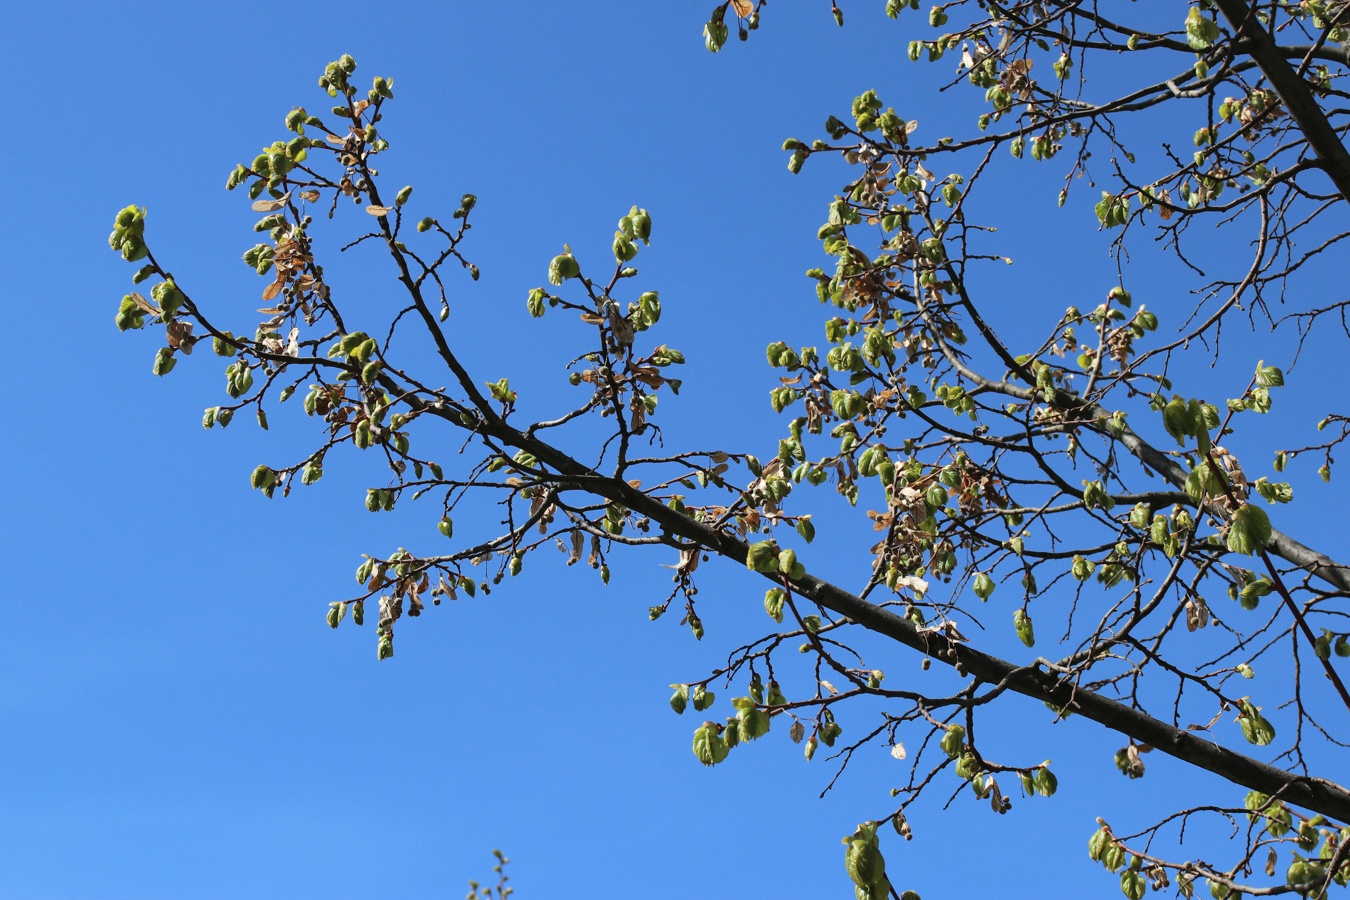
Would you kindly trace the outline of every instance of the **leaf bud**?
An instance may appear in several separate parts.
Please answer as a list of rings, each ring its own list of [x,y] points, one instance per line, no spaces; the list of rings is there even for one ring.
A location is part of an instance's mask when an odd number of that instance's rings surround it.
[[[860,887],[868,888],[879,887],[885,879],[885,861],[879,850],[873,842],[854,838],[849,844],[846,854],[846,869],[851,880]]]
[[[612,246],[612,250],[616,259],[620,263],[624,263],[634,259],[638,252],[638,247],[621,231],[616,231]]]
[[[1194,433],[1195,429],[1195,424],[1188,406],[1182,398],[1175,396],[1163,408],[1163,419],[1165,428],[1170,435],[1177,440],[1178,446],[1184,446],[1185,442],[1184,438]]]
[[[636,209],[636,212],[632,214],[632,219],[636,237],[648,245],[650,244],[651,226],[651,219],[646,209]]]
[[[955,759],[961,755],[965,734],[964,728],[959,725],[949,725],[940,743],[940,749],[950,758]]]
[[[1031,618],[1024,609],[1018,608],[1014,614],[1014,624],[1017,635],[1023,644],[1028,647],[1033,647],[1035,642],[1033,624]]]

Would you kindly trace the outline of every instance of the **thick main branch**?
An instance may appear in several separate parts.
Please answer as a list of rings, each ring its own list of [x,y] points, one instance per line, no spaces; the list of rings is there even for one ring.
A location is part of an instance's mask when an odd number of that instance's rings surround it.
[[[807,575],[791,584],[802,595],[872,631],[948,665],[960,664],[970,675],[1033,699],[1072,709],[1075,713],[1243,787],[1271,795],[1341,821],[1350,821],[1350,791],[1326,780],[1301,776],[1230,750],[1103,695],[1062,680],[1038,666],[1020,666],[920,629],[904,618],[819,578]],[[603,476],[547,443],[517,430],[499,418],[480,426],[499,441],[527,451],[565,477],[576,479],[586,490],[620,504],[660,525],[666,533],[691,542],[744,565],[749,545],[733,536],[716,530],[666,506],[620,479]],[[436,411],[448,419],[448,412]]]
[[[1350,155],[1336,130],[1330,123],[1308,84],[1288,62],[1285,51],[1280,48],[1244,0],[1214,0],[1216,5],[1239,37],[1244,40],[1243,48],[1264,73],[1321,163],[1323,168],[1343,198],[1350,200]]]

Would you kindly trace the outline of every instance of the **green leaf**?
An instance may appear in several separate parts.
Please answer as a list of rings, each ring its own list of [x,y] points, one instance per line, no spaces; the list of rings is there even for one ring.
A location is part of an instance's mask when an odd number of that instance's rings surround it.
[[[947,756],[953,759],[957,758],[962,752],[965,734],[964,728],[959,725],[949,725],[940,743],[940,747]]]
[[[769,732],[771,724],[770,716],[762,710],[755,708],[741,709],[739,716],[739,728],[740,736],[747,740],[755,740]]]
[[[573,255],[569,252],[554,258],[550,263],[548,271],[548,281],[555,286],[561,285],[564,280],[579,277],[580,271],[578,262]]]
[[[845,864],[847,873],[854,884],[861,888],[871,888],[880,886],[885,880],[885,860],[873,841],[854,839],[849,842],[846,852]]]
[[[777,622],[781,624],[783,620],[783,608],[785,597],[785,591],[781,588],[771,588],[765,593],[764,603],[765,609],[769,616]]]
[[[166,347],[159,349],[152,366],[152,373],[157,376],[162,376],[167,374],[173,369],[176,364],[176,360],[171,349]]]
[[[729,33],[727,24],[718,19],[706,24],[704,28],[705,45],[710,52],[717,53],[726,42]]]
[[[1107,848],[1111,845],[1112,841],[1107,830],[1103,827],[1094,832],[1089,841],[1088,847],[1090,860],[1097,861],[1101,860]]]
[[[1188,45],[1194,50],[1201,51],[1208,49],[1220,35],[1219,25],[1212,19],[1203,15],[1198,7],[1191,7],[1186,20],[1185,27]]]
[[[1273,725],[1260,713],[1260,709],[1252,704],[1248,698],[1243,698],[1239,703],[1239,715],[1237,719],[1246,740],[1254,745],[1265,746],[1273,742],[1276,733]]]
[[[1033,779],[1034,788],[1037,793],[1047,797],[1053,796],[1057,789],[1057,779],[1047,766],[1043,766],[1036,773]]]
[[[693,753],[704,766],[712,766],[725,760],[729,752],[729,748],[725,739],[719,734],[715,725],[709,723],[702,726],[695,731],[693,741]]]
[[[1224,496],[1228,478],[1205,459],[1201,459],[1194,469],[1188,474],[1185,484],[1185,489],[1188,495],[1197,503],[1203,502],[1207,498]]]
[[[1255,380],[1258,386],[1267,388],[1274,387],[1283,387],[1285,382],[1282,370],[1277,367],[1258,364]]]
[[[769,574],[778,571],[779,561],[778,550],[772,541],[762,541],[751,545],[748,549],[746,559],[746,567],[753,571]]]
[[[1235,512],[1230,523],[1226,544],[1232,552],[1250,556],[1260,551],[1271,542],[1273,531],[1270,521],[1264,510],[1251,504],[1246,504]]]

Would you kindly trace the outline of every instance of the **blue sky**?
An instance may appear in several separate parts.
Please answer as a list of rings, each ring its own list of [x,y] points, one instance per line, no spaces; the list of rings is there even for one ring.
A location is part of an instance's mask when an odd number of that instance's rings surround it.
[[[688,751],[694,721],[667,709],[668,683],[699,679],[762,623],[762,585],[734,566],[711,566],[702,585],[709,636],[699,645],[672,620],[646,621],[670,578],[659,553],[624,554],[609,588],[560,563],[536,564],[488,598],[440,607],[400,630],[396,659],[377,665],[371,630],[325,628],[326,601],[348,596],[359,555],[436,538],[429,508],[373,518],[361,506],[372,473],[351,461],[283,502],[247,489],[256,464],[288,461],[310,438],[303,416],[274,414],[268,435],[243,422],[222,433],[198,428],[202,408],[220,402],[221,365],[199,355],[162,380],[151,377],[152,338],[117,334],[112,319],[130,272],[104,243],[115,210],[145,204],[154,248],[194,296],[247,322],[261,285],[236,258],[254,242],[247,202],[222,190],[230,168],[282,134],[282,116],[294,104],[323,105],[315,82],[327,61],[351,52],[363,76],[393,76],[396,96],[382,129],[395,147],[383,167],[434,215],[469,190],[481,198],[468,251],[484,278],[454,284],[452,327],[468,364],[486,380],[508,375],[539,410],[566,396],[558,365],[570,358],[564,322],[528,320],[523,302],[563,243],[603,260],[616,219],[635,202],[653,211],[653,247],[639,258],[643,283],[662,292],[664,338],[691,359],[682,396],[661,406],[673,443],[773,453],[782,425],[768,408],[765,343],[817,341],[822,314],[803,271],[822,262],[815,233],[844,170],[824,160],[792,178],[779,145],[789,135],[808,139],[868,86],[929,129],[959,105],[933,99],[878,2],[849,4],[850,28],[834,29],[826,5],[775,3],[755,39],[712,57],[702,47],[703,4],[391,4],[361,15],[203,4],[35,5],[10,11],[0,68],[10,89],[10,204],[0,227],[7,265],[11,381],[6,392],[9,574],[0,666],[0,895],[19,897],[456,897],[505,849],[521,897],[849,896],[838,840],[863,819],[889,811],[887,789],[903,775],[882,748],[858,759],[833,793],[817,799],[834,770],[776,734],[708,771]],[[1122,740],[1075,720],[1049,728],[1043,709],[1014,701],[1005,709],[1008,749],[1057,760],[1062,792],[997,818],[963,797],[944,815],[935,796],[914,817],[916,840],[886,844],[896,883],[931,898],[999,891],[1006,897],[1116,890],[1082,850],[1099,814],[1131,809],[1151,795],[1213,796],[1215,782],[1155,759],[1144,783],[1125,783],[1110,761]],[[1103,294],[1115,277],[1087,199],[1052,218],[1056,175],[1027,177],[1027,194],[1006,198],[1004,235],[1013,256],[1006,321]],[[392,285],[373,253],[328,264],[339,288],[378,306]],[[1140,270],[1138,283],[1166,295],[1167,264]],[[881,649],[882,668],[917,672],[918,659]],[[1060,262],[1054,277],[1029,277],[1048,258]],[[832,548],[846,560],[849,533],[844,525]],[[971,865],[986,846],[999,867]],[[1029,227],[1049,213],[1049,234]]]

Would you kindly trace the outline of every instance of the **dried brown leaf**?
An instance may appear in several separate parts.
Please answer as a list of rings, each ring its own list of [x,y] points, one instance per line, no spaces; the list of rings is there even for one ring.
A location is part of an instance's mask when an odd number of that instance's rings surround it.
[[[260,213],[269,213],[284,208],[286,197],[279,199],[262,199],[255,201],[252,205],[252,211]]]
[[[739,18],[747,18],[751,16],[754,10],[754,3],[750,0],[730,0],[732,7]]]
[[[392,207],[373,205],[371,205],[366,208],[366,212],[372,216],[381,217],[387,216],[393,209]]]
[[[154,315],[159,315],[162,311],[156,306],[139,293],[132,291],[129,295],[139,308],[145,312]]]
[[[169,346],[175,349],[181,349],[190,354],[192,324],[178,320],[174,320],[166,323],[166,338]],[[182,346],[186,340],[187,346]]]
[[[622,347],[626,347],[632,344],[635,334],[635,329],[633,325],[621,312],[617,303],[610,302],[606,305],[610,326],[616,342]]]
[[[266,287],[262,293],[262,301],[270,301],[280,294],[282,287],[282,282],[278,281],[274,281]]]

